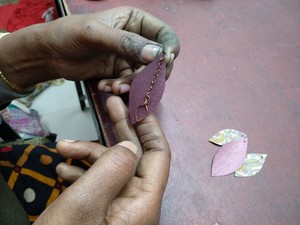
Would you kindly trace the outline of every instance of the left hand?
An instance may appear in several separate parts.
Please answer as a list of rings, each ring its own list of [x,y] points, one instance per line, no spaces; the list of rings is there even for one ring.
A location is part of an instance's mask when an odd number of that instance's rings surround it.
[[[84,80],[92,78],[102,79],[110,78],[101,82],[98,87],[102,90],[107,90],[107,87],[117,95],[120,91],[120,85],[124,84],[123,87],[128,87],[136,73],[136,70],[152,61],[159,53],[159,51],[164,51],[168,65],[167,68],[167,78],[172,70],[173,61],[179,53],[179,44],[178,39],[173,29],[163,21],[151,15],[140,9],[132,7],[120,7],[104,11],[90,14],[74,15],[67,16],[48,23],[33,25],[14,32],[2,38],[0,42],[0,69],[9,81],[18,84],[18,86],[25,88],[40,82],[58,78],[63,78],[71,80]]]

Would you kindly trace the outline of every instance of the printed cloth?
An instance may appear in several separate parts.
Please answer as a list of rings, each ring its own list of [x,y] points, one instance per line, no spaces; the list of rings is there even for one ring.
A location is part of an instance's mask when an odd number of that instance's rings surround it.
[[[20,29],[27,26],[39,23],[48,22],[53,20],[57,18],[57,13],[55,9],[55,4],[53,0],[20,0],[18,3],[5,5],[0,7],[0,28],[4,28],[6,30],[10,32]]]
[[[7,181],[9,188],[13,190],[24,209],[27,213],[31,222],[34,222],[37,218],[45,209],[48,206],[58,197],[60,193],[68,187],[69,183],[61,179],[56,173],[55,169],[58,164],[62,162],[72,165],[79,166],[85,169],[88,169],[90,165],[85,161],[81,161],[69,159],[66,159],[60,156],[55,148],[56,143],[47,143],[47,144],[36,146],[31,144],[27,145],[4,146],[0,148],[0,170],[5,180]]]

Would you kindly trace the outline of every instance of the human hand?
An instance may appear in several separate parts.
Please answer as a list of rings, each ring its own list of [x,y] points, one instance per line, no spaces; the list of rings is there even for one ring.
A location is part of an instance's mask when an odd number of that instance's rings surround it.
[[[103,90],[113,91],[115,93],[123,92],[120,84],[124,84],[123,89],[128,89],[128,86],[136,73],[141,69],[141,65],[145,65],[152,61],[159,52],[163,50],[166,56],[167,65],[167,76],[169,76],[175,58],[179,52],[179,43],[176,34],[170,26],[157,18],[139,9],[131,7],[120,7],[97,13],[67,16],[48,23],[35,25],[19,30],[2,38],[0,42],[0,69],[9,81],[17,84],[21,87],[27,87],[37,83],[61,77],[72,80],[83,80],[93,78],[121,78],[104,80],[99,83],[99,88]]]
[[[74,224],[137,225],[150,225],[159,224],[161,205],[164,190],[166,186],[169,173],[170,163],[170,152],[168,144],[155,116],[152,114],[137,124],[135,128],[130,124],[127,109],[120,98],[114,96],[108,100],[107,105],[110,116],[115,125],[121,143],[111,148],[107,148],[96,143],[82,142],[59,142],[57,145],[58,152],[65,157],[71,157],[77,159],[85,159],[94,165],[82,175],[82,171],[73,168],[65,164],[61,164],[57,169],[59,174],[63,177],[76,180],[73,184],[62,193],[59,198],[46,209],[40,216],[34,224],[53,224],[62,225]]]

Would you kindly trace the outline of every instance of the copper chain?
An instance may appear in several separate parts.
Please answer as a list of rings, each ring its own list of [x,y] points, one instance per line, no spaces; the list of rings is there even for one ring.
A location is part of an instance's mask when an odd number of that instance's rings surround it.
[[[143,120],[138,118],[138,114],[139,110],[143,107],[146,111],[146,115],[147,114],[149,110],[148,107],[149,102],[151,98],[151,96],[150,96],[155,83],[156,83],[160,72],[163,61],[165,58],[166,57],[161,57],[159,61],[157,69],[153,78],[151,82],[151,84],[145,95],[143,104],[138,107],[135,113],[135,117],[137,122]]]

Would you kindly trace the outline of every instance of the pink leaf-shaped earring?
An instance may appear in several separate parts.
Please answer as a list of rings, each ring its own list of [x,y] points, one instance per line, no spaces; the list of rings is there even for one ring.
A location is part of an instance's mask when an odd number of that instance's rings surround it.
[[[214,176],[222,176],[227,175],[231,173],[233,173],[241,167],[245,160],[247,151],[248,138],[244,138],[238,141],[234,141],[224,144],[218,151],[215,155],[213,160],[212,167],[212,171],[211,175]]]
[[[162,53],[149,64],[136,76],[132,82],[130,89],[129,100],[129,111],[131,123],[134,124],[142,120],[153,111],[160,101],[164,92],[166,71],[166,66],[165,57],[163,53]]]

